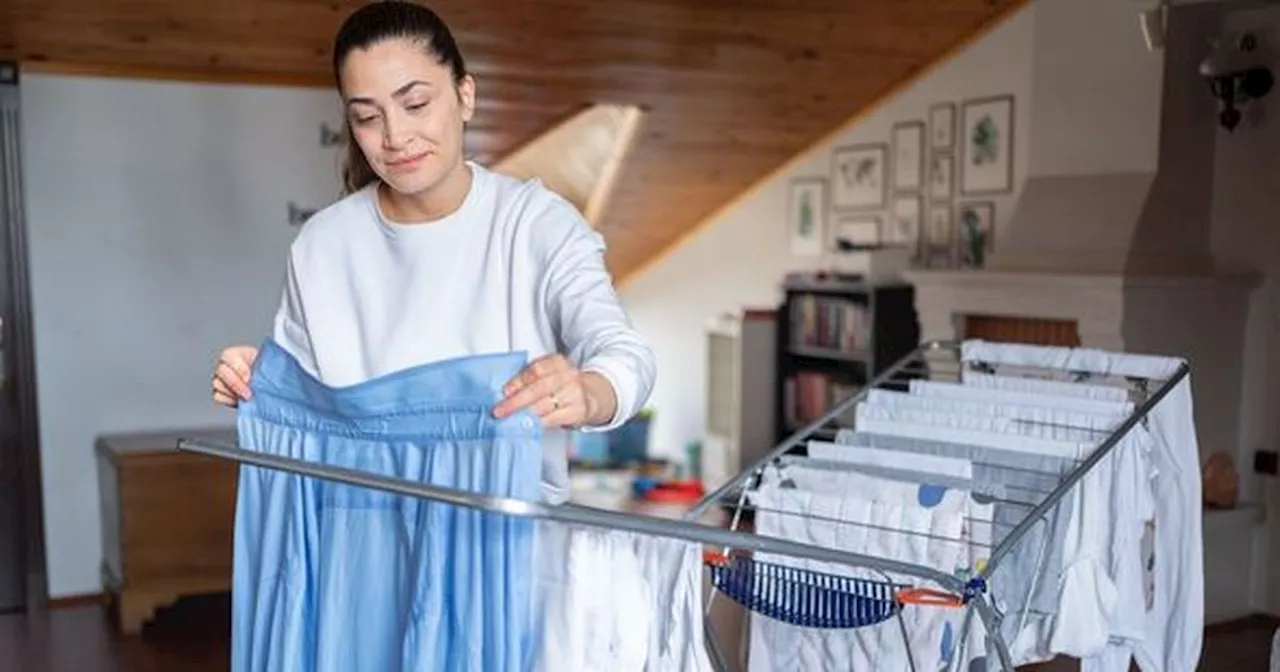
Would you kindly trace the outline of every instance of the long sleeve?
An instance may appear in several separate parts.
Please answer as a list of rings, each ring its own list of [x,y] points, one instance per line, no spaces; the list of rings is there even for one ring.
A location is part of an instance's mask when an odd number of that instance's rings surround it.
[[[568,358],[583,371],[598,373],[612,385],[617,399],[617,408],[613,418],[605,425],[583,429],[601,431],[616,428],[638,413],[650,397],[656,376],[655,355],[650,347],[633,327],[621,304],[604,261],[605,244],[602,236],[590,228],[578,212],[565,202],[559,202],[544,214],[553,220],[538,223],[549,237],[543,297],[557,338]]]

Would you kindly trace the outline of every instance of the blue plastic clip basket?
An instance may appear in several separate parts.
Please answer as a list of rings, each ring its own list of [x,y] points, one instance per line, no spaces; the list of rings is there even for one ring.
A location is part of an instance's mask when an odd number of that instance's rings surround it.
[[[750,556],[709,554],[705,559],[715,588],[746,608],[777,620],[798,626],[830,629],[863,627],[883,622],[895,615],[902,606],[896,595],[898,587],[889,582],[866,580],[754,560]]]

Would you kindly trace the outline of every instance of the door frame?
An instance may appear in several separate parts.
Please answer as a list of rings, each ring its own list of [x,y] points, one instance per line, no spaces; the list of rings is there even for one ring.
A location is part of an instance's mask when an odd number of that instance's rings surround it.
[[[25,609],[28,613],[41,612],[48,608],[48,601],[39,420],[37,400],[34,338],[21,159],[21,133],[12,139],[18,149],[16,157],[0,156],[12,176],[9,183],[16,195],[15,216],[4,216],[1,234],[8,242],[5,260],[9,275],[10,297],[0,297],[0,301],[10,306],[2,326],[7,361],[0,364],[10,367],[7,378],[14,387],[17,414],[18,476],[21,493],[18,499],[21,535],[25,551],[21,560],[25,581]],[[0,87],[9,88],[20,96],[20,65],[12,61],[0,61]]]

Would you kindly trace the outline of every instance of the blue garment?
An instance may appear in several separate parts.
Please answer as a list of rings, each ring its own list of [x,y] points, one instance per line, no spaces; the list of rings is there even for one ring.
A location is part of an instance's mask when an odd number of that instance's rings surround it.
[[[535,522],[243,464],[240,473],[234,537],[232,672],[505,672],[526,668],[534,647],[532,577]],[[239,437],[241,448],[420,482],[527,500],[538,499],[540,476],[540,422],[527,411],[496,421],[489,410],[501,397],[501,387],[527,363],[523,353],[474,356],[431,363],[344,388],[328,388],[311,376],[283,348],[268,339],[261,349],[252,378],[253,398],[239,407]]]

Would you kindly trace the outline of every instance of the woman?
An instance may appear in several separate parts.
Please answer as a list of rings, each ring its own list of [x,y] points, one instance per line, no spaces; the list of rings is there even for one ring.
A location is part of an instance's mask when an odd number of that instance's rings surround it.
[[[475,108],[476,86],[446,25],[429,9],[405,1],[368,4],[351,15],[337,34],[333,58],[334,74],[344,107],[350,143],[344,175],[347,196],[310,218],[294,241],[288,258],[285,286],[272,337],[328,386],[344,386],[431,361],[485,352],[523,350],[536,357],[504,390],[505,398],[492,409],[499,418],[528,407],[550,428],[544,441],[543,484],[547,500],[561,502],[567,494],[566,429],[602,430],[614,428],[633,416],[649,398],[655,375],[654,354],[628,322],[603,262],[604,241],[569,203],[536,182],[519,181],[463,160],[463,134]],[[234,346],[221,352],[213,378],[213,400],[232,407],[250,396],[250,372],[258,352],[252,346]]]

